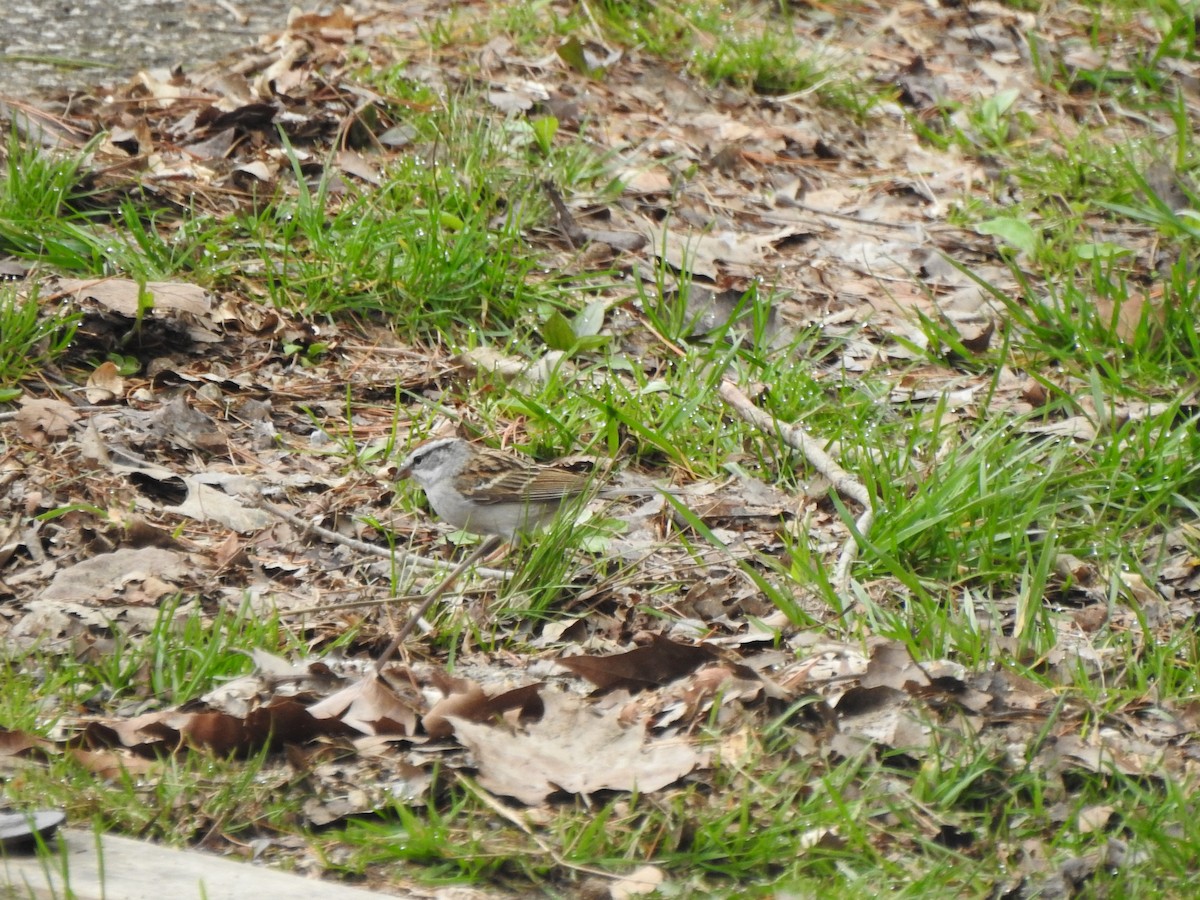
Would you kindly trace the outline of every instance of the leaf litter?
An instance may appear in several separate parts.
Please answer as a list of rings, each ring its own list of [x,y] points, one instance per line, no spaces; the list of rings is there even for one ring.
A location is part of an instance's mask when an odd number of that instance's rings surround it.
[[[803,525],[812,544],[831,560],[857,545],[825,497],[862,501],[864,490],[833,463],[825,487],[796,497],[757,482],[685,483],[678,494],[720,544],[684,549],[668,541],[670,506],[626,507],[628,531],[609,546],[636,573],[611,582],[598,564],[578,574],[585,586],[553,622],[522,626],[528,656],[463,644],[453,662],[410,639],[407,659],[373,672],[370,660],[403,620],[390,604],[392,564],[356,553],[354,541],[386,545],[384,530],[411,537],[417,553],[436,553],[429,526],[397,515],[389,470],[347,476],[341,455],[303,452],[322,445],[309,415],[334,423],[351,407],[356,442],[384,442],[391,427],[396,384],[416,394],[453,382],[467,366],[516,379],[546,378],[538,363],[477,349],[460,359],[405,345],[368,321],[321,330],[329,351],[303,367],[278,350],[284,342],[315,343],[319,327],[271,305],[255,271],[218,295],[185,283],[70,279],[24,269],[16,275],[81,313],[80,348],[113,348],[135,319],[143,333],[144,375],[122,376],[110,362],[90,372],[82,398],[51,371],[5,426],[0,577],[9,647],[85,657],[111,649],[113,634],[149,635],[167,597],[196,597],[173,615],[249,606],[254,616],[301,614],[313,648],[354,632],[346,653],[320,660],[255,653],[252,671],[183,707],[61,716],[50,740],[17,728],[2,735],[9,764],[67,754],[94,771],[151,777],[172,753],[250,754],[266,749],[307,773],[307,822],[320,828],[381,809],[395,796],[421,804],[441,772],[461,772],[500,804],[550,809],[570,796],[592,803],[618,793],[661,794],[707,780],[718,762],[737,757],[739,740],[801,706],[792,754],[815,759],[904,758],[918,767],[947,765],[957,746],[986,740],[1012,770],[1034,762],[1048,778],[1115,771],[1141,778],[1194,775],[1196,710],[1147,696],[1140,705],[1112,712],[1098,729],[1069,691],[1044,687],[1002,668],[971,673],[951,660],[915,660],[904,643],[876,638],[840,641],[786,622],[745,573],[761,553],[781,554],[780,520]],[[564,235],[600,252],[589,263],[691,271],[683,290],[697,337],[724,328],[754,285],[769,282],[782,297],[772,341],[812,326],[844,347],[839,364],[852,373],[910,360],[914,312],[946,319],[974,353],[985,351],[1002,314],[949,257],[1007,293],[1018,290],[993,238],[947,224],[951,203],[992,183],[985,161],[931,149],[886,122],[859,123],[805,98],[741,95],[707,86],[659,59],[573,39],[546,56],[530,57],[502,35],[483,45],[428,46],[417,23],[426,4],[358,4],[302,16],[235,62],[191,72],[142,72],[131,82],[38,108],[7,108],[13,126],[47,146],[78,149],[103,134],[90,156],[90,202],[115,209],[126,196],[198,214],[227,215],[330,167],[334,194],[369,184],[411,140],[389,99],[353,80],[352,50],[383,68],[419,46],[406,74],[445,95],[481,77],[500,120],[550,108],[565,125],[590,118],[626,189],[611,205],[553,194]],[[825,40],[855,47],[861,77],[896,83],[913,112],[1015,89],[1016,106],[1040,116],[1053,102],[1029,75],[1023,38],[1036,22],[1030,14],[992,4],[966,10],[910,4],[824,20]],[[1128,583],[1141,608],[1112,606],[1079,560],[1060,559],[1059,645],[1041,662],[1051,681],[1079,663],[1099,674],[1114,663],[1088,639],[1104,620],[1147,642],[1169,627],[1168,601],[1193,609],[1198,569],[1183,535],[1164,542],[1161,584]],[[907,370],[890,403],[943,402],[968,417],[992,378],[949,366]],[[1085,441],[1116,419],[1153,415],[1152,403],[1089,410],[1086,385],[1061,384],[1083,411],[1028,427],[1033,434]],[[1019,373],[1004,373],[988,402],[1017,412],[1046,401]],[[1094,867],[1124,862],[1116,844],[1105,858],[1076,859],[1070,871],[1022,862],[1038,883],[1081,882]],[[548,236],[531,235],[559,269],[585,274],[590,258]],[[638,312],[615,303],[606,310],[613,332],[638,342]],[[999,655],[1017,648],[1001,621],[985,633]],[[754,399],[726,385],[724,399],[753,422]],[[1098,806],[1081,813],[1081,829],[1103,829],[1112,811]],[[837,634],[837,616],[800,596],[802,609]],[[458,615],[485,622],[492,614],[468,592]],[[1125,236],[1149,270],[1152,250],[1131,229]],[[1073,36],[1077,23],[1052,17],[1038,26]],[[296,519],[273,517],[258,495],[289,506]],[[1080,47],[1063,58],[1077,68],[1098,64]],[[808,845],[838,844],[836,832],[815,829]],[[794,439],[806,458],[823,436]],[[278,135],[284,134],[301,163],[294,171]],[[956,825],[930,822],[931,832],[948,839]],[[666,618],[643,611],[657,593]]]

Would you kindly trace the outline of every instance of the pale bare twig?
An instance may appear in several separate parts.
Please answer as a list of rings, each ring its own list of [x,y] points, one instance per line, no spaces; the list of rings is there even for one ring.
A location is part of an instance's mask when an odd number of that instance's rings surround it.
[[[855,522],[855,531],[844,544],[834,571],[833,585],[843,599],[843,610],[848,609],[853,600],[849,593],[850,571],[859,551],[859,537],[867,539],[875,517],[870,495],[865,486],[841,467],[802,426],[778,421],[755,405],[741,390],[729,381],[723,381],[719,390],[720,397],[744,419],[765,433],[778,435],[786,444],[801,453],[817,471],[831,482],[834,490],[863,507],[864,511]]]
[[[342,535],[311,522],[307,522],[290,511],[271,503],[259,495],[251,499],[254,505],[307,533],[311,533],[327,541],[345,546],[363,554],[392,559],[394,555],[415,568],[440,569],[442,564],[405,551],[381,547]],[[501,541],[494,538],[485,541],[461,563],[450,572],[443,581],[428,594],[419,608],[413,613],[376,662],[376,671],[380,670],[412,630],[419,626],[427,632],[433,629],[423,618],[436,600],[448,589],[467,567],[496,548]],[[484,577],[500,579],[510,576],[507,571],[485,567],[476,570],[477,574]],[[388,598],[383,602],[400,602],[407,598]],[[322,610],[327,611],[337,606]]]
[[[411,602],[423,599],[427,595],[423,593],[338,602],[332,602],[324,604],[294,609],[278,609],[274,610],[279,616],[287,618],[365,608]],[[485,593],[484,588],[460,591],[460,596],[478,593]]]
[[[292,512],[268,501],[263,496],[252,498],[255,506],[288,523],[306,533],[310,533],[326,541],[344,546],[363,554],[388,559],[398,558],[402,562],[417,568],[433,570],[443,568],[444,564],[436,560],[431,560],[403,550],[380,546],[348,537],[304,519]],[[484,567],[476,570],[476,574],[484,578],[501,579],[507,578],[512,574],[504,570]]]
[[[422,620],[424,616],[438,599],[444,594],[468,567],[500,546],[504,542],[501,537],[492,535],[482,543],[447,575],[445,579],[427,595],[425,600],[410,616],[408,620],[376,660],[375,668],[378,673],[395,653],[405,639]]]
[[[522,831],[537,845],[539,849],[559,866],[583,873],[612,880],[617,880],[623,877],[617,873],[574,863],[555,850],[548,842],[537,833],[526,818],[503,803],[474,780],[457,771],[454,774],[458,782],[498,814]]]

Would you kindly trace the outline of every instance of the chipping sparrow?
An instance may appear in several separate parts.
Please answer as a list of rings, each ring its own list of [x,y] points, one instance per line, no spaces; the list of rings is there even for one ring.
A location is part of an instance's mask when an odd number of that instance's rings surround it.
[[[590,476],[550,465],[541,465],[490,449],[476,447],[463,439],[448,437],[429,441],[417,447],[400,465],[399,478],[412,477],[423,489],[436,514],[454,527],[480,534],[497,535],[511,541],[517,533],[531,531],[551,521],[564,504],[584,493],[592,480]]]

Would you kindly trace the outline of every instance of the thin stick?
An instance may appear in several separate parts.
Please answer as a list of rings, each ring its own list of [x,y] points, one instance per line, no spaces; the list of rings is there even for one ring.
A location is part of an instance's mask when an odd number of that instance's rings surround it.
[[[723,381],[719,389],[720,397],[743,418],[764,432],[778,434],[787,445],[799,451],[818,472],[829,480],[836,491],[864,507],[865,511],[856,521],[855,526],[858,534],[866,538],[874,521],[871,497],[865,485],[841,468],[834,459],[822,449],[819,442],[800,425],[780,422],[755,405],[742,391],[729,381]],[[844,600],[843,613],[854,602],[849,592],[850,571],[859,551],[858,540],[853,533],[844,544],[834,571],[834,587]]]
[[[306,521],[294,513],[270,502],[259,495],[253,499],[253,504],[274,516],[296,527],[305,533],[311,533],[329,542],[342,545],[361,553],[391,560],[395,556],[414,567],[434,570],[441,568],[443,564],[403,550],[388,548],[350,538],[311,522]],[[484,578],[503,579],[508,577],[512,574],[505,570],[484,567],[477,570],[477,574]]]
[[[501,537],[493,535],[483,542],[456,567],[449,574],[444,580],[427,595],[424,601],[411,615],[408,620],[377,659],[375,665],[375,669],[378,673],[395,653],[405,639],[423,618],[433,605],[450,587],[454,582],[469,566],[501,545],[504,541]]]
[[[555,850],[545,839],[538,835],[523,817],[503,803],[472,779],[464,775],[459,771],[455,771],[454,775],[460,784],[470,791],[494,811],[524,832],[537,846],[559,866],[594,876],[615,880],[625,877],[614,872],[597,869],[571,862]]]
[[[812,466],[829,480],[836,491],[860,504],[865,510],[855,522],[857,533],[866,539],[874,521],[874,513],[869,492],[863,484],[840,467],[802,426],[780,422],[758,408],[735,384],[723,379],[719,391],[720,397],[743,418],[764,432],[779,434],[786,444],[799,451]],[[849,592],[850,572],[859,551],[858,539],[852,533],[844,544],[834,571],[833,586],[843,600],[843,615],[847,612],[855,601]],[[685,356],[682,348],[659,333],[643,315],[640,322],[665,346],[680,357]]]
[[[410,594],[405,595],[341,602],[334,602],[321,605],[286,610],[275,607],[273,612],[281,617],[292,617],[342,611],[411,602],[424,598],[426,594]],[[482,587],[471,591],[463,591],[464,595],[468,593],[486,593]]]

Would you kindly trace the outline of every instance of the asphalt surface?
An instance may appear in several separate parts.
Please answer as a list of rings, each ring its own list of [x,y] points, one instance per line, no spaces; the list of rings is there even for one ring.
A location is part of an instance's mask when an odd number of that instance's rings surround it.
[[[308,11],[332,8],[333,3],[316,0],[0,0],[0,95],[22,99],[98,83],[120,83],[141,69],[182,65],[185,69],[218,59],[235,50],[254,45],[262,34],[282,30],[292,6]]]

